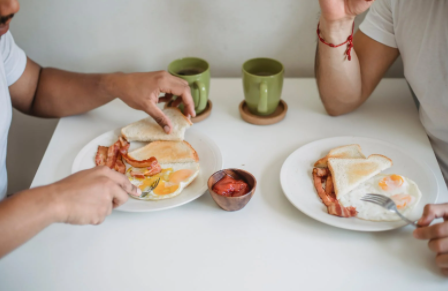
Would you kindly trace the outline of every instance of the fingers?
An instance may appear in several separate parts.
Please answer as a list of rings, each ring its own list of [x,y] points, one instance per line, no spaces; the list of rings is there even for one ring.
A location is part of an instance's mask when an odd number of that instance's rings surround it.
[[[448,203],[444,203],[446,204],[429,204],[425,206],[423,214],[418,223],[419,226],[427,226],[436,218],[441,218],[448,219]]]
[[[446,238],[434,239],[430,240],[428,244],[429,249],[436,253],[448,253],[448,237],[444,237]]]
[[[161,97],[158,99],[158,103],[168,102],[171,101],[172,97],[173,99],[173,95],[168,93],[166,94],[164,95],[166,96]]]
[[[155,103],[149,102],[148,101],[148,106],[143,110],[147,113],[162,127],[167,134],[171,133],[172,126],[171,122],[167,116],[165,115],[161,109],[157,107]]]
[[[141,194],[141,190],[136,187],[136,186],[132,184],[126,176],[113,170],[110,170],[107,174],[108,177],[118,185],[128,194],[134,196],[140,196]]]
[[[194,103],[191,94],[190,88],[185,80],[169,75],[162,80],[159,85],[162,92],[169,93],[180,97],[185,106],[184,114],[192,116],[196,116],[194,108]]]
[[[435,224],[431,226],[425,227],[421,227],[414,230],[414,237],[418,239],[431,239],[444,238],[448,237],[448,222],[446,221],[441,223]]]
[[[448,268],[448,254],[446,253],[444,254],[438,254],[436,257],[436,265],[441,268]]]
[[[115,208],[125,203],[128,199],[127,191],[124,190],[121,186],[117,185],[118,186],[114,188],[111,194],[112,194],[111,206],[114,208]],[[110,209],[110,211],[109,214],[111,211]]]
[[[172,102],[171,106],[173,107],[177,107],[182,103],[182,99],[181,98],[177,98]]]

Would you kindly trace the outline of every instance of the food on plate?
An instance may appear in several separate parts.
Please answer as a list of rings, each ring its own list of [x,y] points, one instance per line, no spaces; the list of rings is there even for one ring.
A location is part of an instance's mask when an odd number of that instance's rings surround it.
[[[196,162],[200,160],[197,153],[189,143],[185,141],[154,141],[145,146],[128,153],[127,157],[135,161],[145,160],[149,157],[155,157],[160,163],[183,162]]]
[[[350,145],[338,147],[331,150],[330,151],[328,155],[321,159],[317,161],[314,165],[314,167],[319,168],[327,168],[328,166],[327,164],[328,158],[332,158],[349,159],[347,158],[356,159],[364,159],[366,158],[363,154],[359,145],[355,144],[351,145]]]
[[[384,170],[390,168],[393,164],[391,159],[382,155],[377,154],[373,154],[366,158],[362,153],[359,145],[348,145],[331,150],[327,156],[321,159],[314,164],[313,175],[314,185],[318,195],[326,206],[329,214],[342,217],[355,217],[366,220],[375,221],[393,221],[401,219],[396,215],[377,205],[359,200],[368,193],[382,194],[391,198],[396,204],[399,211],[404,214],[409,213],[418,203],[421,197],[421,193],[416,183],[409,178],[395,174],[389,175],[379,174]]]
[[[390,175],[381,174],[371,178],[360,184],[354,189],[340,198],[340,203],[343,205],[349,205],[355,207],[358,213],[357,213],[356,217],[361,219],[373,221],[390,221],[401,220],[395,213],[390,212],[382,207],[372,203],[369,203],[359,200],[368,193],[374,193],[384,195],[391,198],[395,202],[400,213],[405,215],[411,211],[419,202],[421,197],[421,193],[416,183],[410,179],[406,177],[394,174]]]
[[[392,167],[392,161],[388,158],[381,155],[374,154],[365,159],[355,159],[333,158],[328,158],[328,167],[332,175],[335,194],[338,199],[355,188],[359,184],[364,182],[388,168]]]
[[[121,132],[123,136],[118,139],[114,144],[108,147],[104,146],[99,146],[95,160],[97,166],[105,165],[117,171],[126,175],[132,183],[143,191],[147,191],[150,186],[157,180],[159,180],[157,187],[144,197],[148,200],[160,200],[174,197],[180,194],[184,188],[188,186],[199,175],[199,158],[197,153],[193,147],[187,142],[183,140],[185,131],[192,123],[176,108],[168,108],[163,111],[170,119],[173,125],[173,132],[167,135],[156,122],[150,118],[138,121],[123,128]],[[140,148],[129,152],[130,146],[130,141],[151,141],[150,143]]]
[[[145,198],[149,200],[159,200],[172,198],[180,194],[184,188],[188,186],[199,174],[199,163],[195,162],[188,162],[186,163],[173,163],[161,164],[161,170],[156,175],[148,174],[147,176],[145,171],[141,169],[131,167],[125,172],[132,184],[133,184],[143,191],[152,185],[155,180],[161,178],[156,188],[149,193]]]
[[[223,196],[230,197],[238,197],[248,193],[250,190],[248,185],[245,181],[241,179],[237,179],[228,175],[226,175],[220,180],[214,184],[212,190],[216,193]]]
[[[171,120],[172,124],[172,130],[170,134],[166,134],[164,130],[156,122],[153,118],[149,117],[133,123],[129,125],[122,128],[121,133],[126,140],[130,142],[135,141],[148,142],[162,140],[169,140],[180,141],[184,140],[184,136],[185,132],[192,124],[190,120],[185,116],[182,113],[178,108],[169,107],[163,110],[164,114]]]
[[[120,173],[125,174],[126,170],[126,167],[122,159],[123,155],[126,155],[128,149],[130,145],[126,140],[120,137],[114,144],[108,147],[104,146],[98,146],[97,155],[96,153],[95,162],[96,166],[106,166]]]
[[[351,217],[356,216],[356,209],[353,207],[346,207],[342,206],[336,198],[332,182],[332,178],[330,174],[328,169],[322,168],[313,168],[313,175],[314,185],[317,192],[322,201],[327,208],[328,213],[332,215],[344,217]],[[324,183],[326,186],[324,190]]]
[[[126,173],[132,183],[144,191],[157,179],[160,178],[159,184],[146,198],[149,200],[160,200],[174,197],[180,194],[182,190],[192,182],[197,176],[199,172],[199,158],[197,153],[191,145],[185,141],[154,141],[145,146],[130,152],[124,158],[131,166]],[[145,168],[148,161],[155,161],[160,163],[160,171],[154,175],[146,171],[146,169],[139,169],[141,164],[145,164]]]

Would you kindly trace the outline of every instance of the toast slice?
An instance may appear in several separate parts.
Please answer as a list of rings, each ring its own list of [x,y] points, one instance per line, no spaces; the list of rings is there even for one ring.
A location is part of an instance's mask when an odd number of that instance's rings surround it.
[[[188,142],[184,141],[156,141],[152,142],[145,146],[128,153],[128,156],[132,159],[140,161],[141,160],[145,160],[151,157],[155,157],[160,164],[169,163],[180,163],[195,162],[199,162],[199,158],[197,153],[194,149]]]
[[[348,145],[335,148],[331,150],[330,151],[328,155],[321,159],[317,161],[314,165],[314,167],[321,168],[327,168],[328,166],[328,158],[350,159],[364,159],[366,158],[363,153],[362,154],[361,148],[358,144],[354,144],[352,145]]]
[[[328,160],[328,164],[333,180],[336,197],[338,199],[348,193],[359,185],[388,168],[392,166],[392,160],[382,155],[376,154],[372,154],[366,159],[352,159],[330,158]]]
[[[172,126],[172,130],[170,134],[166,134],[160,125],[151,117],[149,117],[133,123],[122,128],[121,133],[124,138],[128,141],[136,141],[147,142],[159,140],[169,140],[182,141],[184,138],[185,130],[192,125],[191,121],[185,116],[182,113],[178,108],[167,108],[163,110],[163,111],[167,117],[171,120]]]

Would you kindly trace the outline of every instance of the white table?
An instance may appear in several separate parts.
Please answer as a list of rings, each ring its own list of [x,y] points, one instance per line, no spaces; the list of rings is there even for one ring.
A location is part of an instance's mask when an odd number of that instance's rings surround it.
[[[318,96],[314,79],[285,79],[283,98],[290,106],[285,121],[271,126],[255,126],[244,122],[239,116],[238,105],[243,98],[241,79],[212,79],[210,98],[214,103],[212,115],[206,120],[193,126],[196,130],[204,132],[217,142],[222,152],[225,167],[240,167],[253,173],[258,179],[259,187],[251,202],[240,212],[228,213],[218,208],[208,194],[189,204],[167,211],[139,214],[115,212],[100,226],[77,226],[54,224],[0,261],[0,290],[75,290],[359,290],[448,290],[448,279],[441,277],[434,263],[434,255],[427,249],[426,243],[411,238],[412,227],[381,233],[363,233],[344,230],[325,225],[306,216],[290,204],[282,192],[279,180],[279,171],[284,160],[292,151],[309,142],[326,137],[353,135],[382,139],[403,147],[424,159],[435,172],[439,183],[439,202],[448,200],[448,193],[427,137],[420,123],[409,89],[403,79],[383,80],[368,102],[354,113],[335,118],[327,116]],[[102,133],[122,126],[144,117],[143,113],[131,110],[118,100],[84,115],[61,119],[31,186],[36,186],[53,182],[70,174],[71,165],[78,151],[89,141]]]

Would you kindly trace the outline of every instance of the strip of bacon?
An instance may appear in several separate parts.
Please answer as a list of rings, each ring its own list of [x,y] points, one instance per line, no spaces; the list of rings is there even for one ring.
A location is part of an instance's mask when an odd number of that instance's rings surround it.
[[[315,172],[317,176],[322,177],[328,176],[330,173],[328,168],[315,168],[313,169],[313,173]]]
[[[106,166],[110,168],[110,169],[114,169],[115,164],[117,159],[117,156],[121,146],[120,141],[118,141],[108,148],[107,155]]]
[[[125,174],[126,170],[126,167],[122,160],[122,156],[120,152],[118,152],[116,159],[116,161],[114,167],[115,171],[116,171],[122,174]]]
[[[327,207],[327,210],[329,214],[342,217],[351,217],[356,216],[357,212],[355,207],[343,207],[335,197],[327,194],[322,185],[322,176],[318,176],[322,173],[319,168],[313,168],[313,175],[314,185],[318,194],[322,201]],[[333,183],[331,181],[331,185],[326,187],[333,187]],[[328,177],[326,182],[328,183]],[[333,193],[333,191],[330,192]]]
[[[333,180],[331,174],[330,174],[327,176],[325,189],[326,195],[327,195],[335,199],[336,199],[336,196],[334,190]]]
[[[337,200],[326,194],[325,190],[323,189],[322,182],[322,178],[319,176],[318,175],[319,168],[315,168],[314,167],[313,172],[314,185],[317,191],[319,196],[324,204],[328,207],[336,202]]]
[[[128,156],[130,155],[127,154],[123,155],[123,157],[126,162],[132,166],[136,168],[144,168],[153,167],[157,165],[153,162],[157,162],[158,165],[158,163],[157,159],[154,157],[152,157],[146,160],[135,160]]]
[[[98,146],[97,154],[96,155],[95,160],[96,166],[102,166],[106,165],[106,163],[108,147],[102,146]]]
[[[121,137],[119,137],[120,147],[120,151],[122,155],[123,155],[127,154],[130,146],[130,143],[128,141]]]

